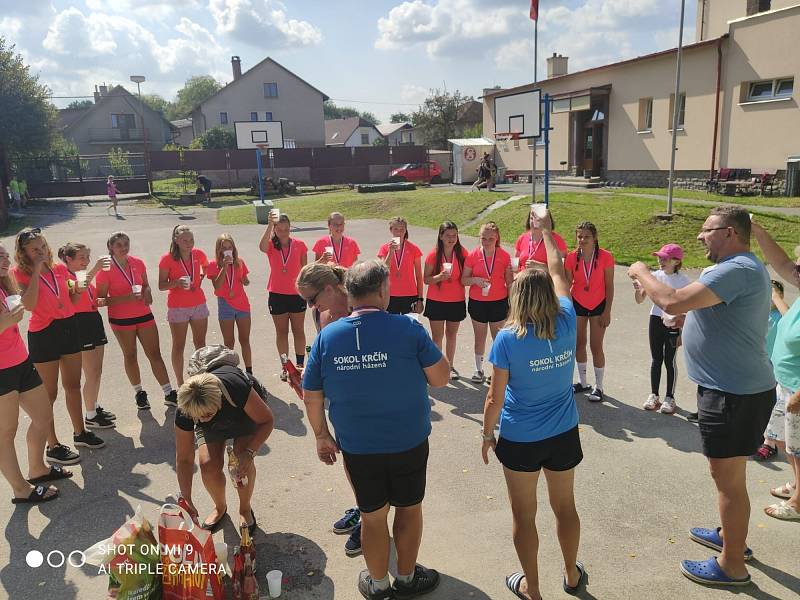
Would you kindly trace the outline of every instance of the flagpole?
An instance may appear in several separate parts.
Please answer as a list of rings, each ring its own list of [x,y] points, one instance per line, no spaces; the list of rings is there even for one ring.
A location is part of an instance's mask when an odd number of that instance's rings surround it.
[[[536,181],[537,159],[537,153],[536,149],[537,143],[537,138],[532,138],[532,181],[532,197],[531,202],[536,203]],[[535,22],[534,35],[534,89],[538,80],[538,13]]]

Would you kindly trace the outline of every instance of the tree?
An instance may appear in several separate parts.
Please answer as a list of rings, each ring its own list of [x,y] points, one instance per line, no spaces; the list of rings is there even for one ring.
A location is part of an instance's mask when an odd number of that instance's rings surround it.
[[[66,109],[81,109],[90,108],[95,103],[91,100],[87,99],[82,99],[80,100],[74,100],[67,105]]]
[[[193,140],[190,145],[190,148],[197,149],[236,149],[236,137],[234,131],[220,126],[215,126]]]
[[[338,119],[356,117],[360,117],[374,125],[381,123],[372,112],[363,112],[351,107],[342,107],[338,106],[332,101],[329,100],[324,102],[323,106],[324,114],[324,119],[328,120],[333,119]]]
[[[130,164],[129,156],[131,152],[125,151],[121,148],[112,148],[108,155],[108,159],[114,176],[125,177],[129,177],[133,176],[133,168]]]
[[[390,117],[390,123],[398,123],[411,122],[411,117],[408,113],[399,112],[393,113]]]
[[[190,77],[185,83],[183,87],[177,92],[176,101],[166,115],[167,119],[172,120],[189,117],[192,109],[222,88],[222,85],[212,77],[207,75]]]
[[[173,107],[173,104],[157,94],[147,94],[142,96],[142,103],[153,110],[162,113],[165,117]]]
[[[461,107],[474,99],[470,96],[464,96],[457,89],[453,94],[434,88],[419,109],[412,114],[412,123],[422,136],[424,144],[432,148],[447,149],[447,140],[456,136],[456,124]]]
[[[388,144],[388,139],[382,136],[375,139],[372,144],[374,146],[387,146]]]
[[[464,128],[462,134],[464,138],[479,138],[483,136],[483,127],[482,123],[475,123],[474,125],[470,126]]]

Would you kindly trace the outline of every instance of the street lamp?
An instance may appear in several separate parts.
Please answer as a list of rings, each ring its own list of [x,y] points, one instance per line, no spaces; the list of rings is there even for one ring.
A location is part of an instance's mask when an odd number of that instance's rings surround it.
[[[145,165],[146,174],[148,181],[148,191],[150,187],[147,148],[148,141],[147,138],[147,129],[145,125],[143,107],[141,93],[140,84],[146,81],[146,77],[142,75],[130,75],[130,81],[137,84],[137,91],[139,103],[139,108],[141,124],[143,132],[143,146]]]

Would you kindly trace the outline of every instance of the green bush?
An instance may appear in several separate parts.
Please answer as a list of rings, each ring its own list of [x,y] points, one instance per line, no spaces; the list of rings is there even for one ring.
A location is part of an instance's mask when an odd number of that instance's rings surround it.
[[[232,130],[219,126],[215,126],[193,140],[189,147],[193,149],[236,149],[236,139],[235,134]]]

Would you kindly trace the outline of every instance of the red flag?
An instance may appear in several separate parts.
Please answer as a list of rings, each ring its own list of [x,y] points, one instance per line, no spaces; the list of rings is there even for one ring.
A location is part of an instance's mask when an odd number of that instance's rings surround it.
[[[535,21],[538,20],[539,4],[539,0],[531,0],[530,13],[530,19]]]

